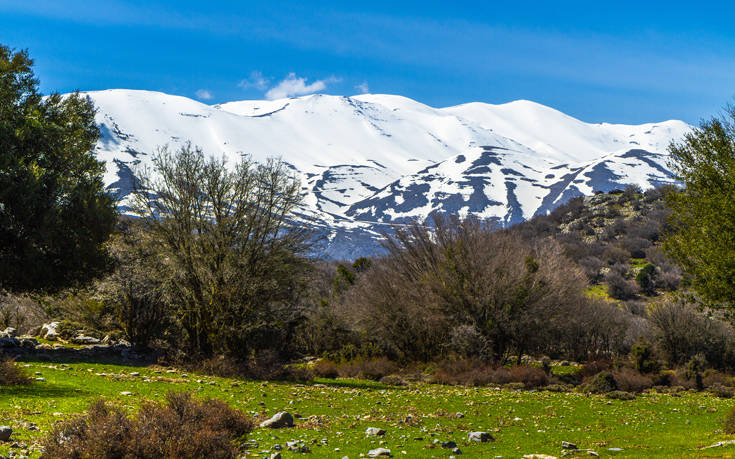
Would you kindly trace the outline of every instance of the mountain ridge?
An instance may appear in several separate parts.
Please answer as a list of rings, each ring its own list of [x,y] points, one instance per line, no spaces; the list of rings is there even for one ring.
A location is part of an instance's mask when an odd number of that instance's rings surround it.
[[[549,211],[570,198],[634,184],[646,189],[674,181],[667,165],[666,145],[682,136],[691,127],[677,120],[635,125],[585,123],[559,111],[524,99],[497,105],[475,102],[437,109],[402,96],[369,94],[350,97],[317,94],[281,100],[248,100],[209,105],[185,97],[140,90],[105,90],[85,93],[97,107],[96,120],[102,135],[94,154],[106,164],[105,183],[119,198],[122,211],[127,212],[137,167],[147,164],[156,148],[165,144],[174,149],[189,140],[206,152],[235,160],[246,153],[259,162],[275,155],[290,165],[301,182],[304,196],[303,212],[327,241],[320,248],[324,257],[341,258],[378,253],[381,230],[415,219],[424,220],[437,212],[473,215],[507,226]]]

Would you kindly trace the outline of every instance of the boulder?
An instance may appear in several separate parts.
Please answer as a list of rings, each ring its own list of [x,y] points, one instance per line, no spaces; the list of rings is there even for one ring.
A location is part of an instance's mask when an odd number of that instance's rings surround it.
[[[494,439],[490,433],[486,432],[470,432],[468,435],[468,441],[473,442],[485,442],[494,441]]]
[[[7,327],[4,331],[0,332],[2,334],[6,336],[7,337],[15,337],[17,336],[17,332],[16,328],[11,327]]]
[[[366,429],[366,436],[376,437],[379,436],[384,436],[387,432],[383,429],[375,427],[370,427]]]
[[[576,444],[570,442],[564,441],[562,441],[561,446],[564,449],[570,449],[574,450],[578,449]]]
[[[0,441],[9,441],[13,431],[10,426],[0,426]]]
[[[367,457],[392,457],[391,452],[389,449],[383,448],[376,448],[378,449],[371,450],[368,452]]]
[[[60,322],[55,321],[47,324],[42,325],[39,334],[40,337],[45,339],[52,340],[58,339],[59,335],[57,330]]]
[[[72,339],[72,342],[76,344],[89,345],[95,345],[100,344],[100,340],[96,338],[88,336],[83,335],[79,335]]]
[[[275,428],[293,427],[294,423],[293,417],[290,413],[286,412],[277,412],[274,416],[260,424],[260,427]]]

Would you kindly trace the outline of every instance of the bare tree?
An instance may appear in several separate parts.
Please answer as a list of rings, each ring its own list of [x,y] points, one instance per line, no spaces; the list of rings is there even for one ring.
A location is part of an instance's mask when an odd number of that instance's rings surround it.
[[[154,157],[152,169],[142,171],[136,208],[150,230],[150,236],[158,248],[166,278],[166,292],[192,349],[206,355],[221,351],[239,355],[261,346],[283,343],[282,335],[296,315],[294,310],[306,261],[303,255],[307,249],[307,232],[292,218],[300,199],[300,185],[282,161],[272,159],[260,165],[245,156],[230,169],[224,159],[207,158],[200,149],[186,144],[175,155],[161,147]]]
[[[372,337],[402,350],[401,354],[416,358],[434,357],[443,344],[451,341],[450,335],[456,326],[469,325],[479,332],[494,358],[503,362],[514,354],[520,359],[522,353],[535,351],[547,344],[551,335],[566,324],[567,314],[586,301],[582,294],[585,285],[583,273],[564,256],[559,245],[551,241],[529,243],[519,236],[503,231],[495,231],[477,220],[437,217],[431,229],[416,224],[396,231],[385,243],[389,255],[368,273],[345,300],[345,307],[358,319],[357,324]]]

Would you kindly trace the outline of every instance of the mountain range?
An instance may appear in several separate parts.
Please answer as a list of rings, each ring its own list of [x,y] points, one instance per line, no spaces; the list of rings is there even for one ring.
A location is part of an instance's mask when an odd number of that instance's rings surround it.
[[[350,97],[318,94],[279,100],[251,100],[209,105],[184,97],[140,90],[105,90],[85,93],[97,107],[96,120],[102,133],[94,153],[106,164],[105,183],[119,199],[121,211],[128,212],[138,168],[148,163],[159,145],[175,149],[189,140],[207,153],[235,160],[245,153],[258,161],[279,156],[301,181],[304,199],[300,214],[319,236],[315,254],[329,258],[346,259],[379,253],[382,233],[413,220],[424,221],[436,212],[475,216],[506,226],[543,214],[575,196],[604,192],[634,184],[646,189],[674,181],[668,166],[667,147],[671,141],[681,138],[691,127],[684,122],[674,120],[638,125],[586,123],[546,106],[523,100],[499,105],[472,103],[437,109],[401,96],[368,94]]]

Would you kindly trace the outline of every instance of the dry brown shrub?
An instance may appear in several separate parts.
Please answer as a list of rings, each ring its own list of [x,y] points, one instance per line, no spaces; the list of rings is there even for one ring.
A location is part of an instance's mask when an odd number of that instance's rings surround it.
[[[254,379],[259,380],[294,381],[309,381],[314,377],[311,369],[289,365],[274,352],[266,350],[259,353],[247,360],[239,360],[224,356],[218,356],[200,360],[195,364],[185,361],[177,362],[182,366],[190,370],[221,377]]]
[[[329,360],[321,359],[312,367],[312,370],[317,377],[333,379],[339,377],[339,372],[337,367],[335,363]]]
[[[613,376],[617,384],[618,389],[622,391],[629,392],[638,393],[650,388],[654,385],[653,381],[650,377],[646,376],[631,368],[623,368],[613,372]]]
[[[397,372],[399,368],[396,364],[384,357],[379,358],[365,359],[357,360],[343,364],[338,367],[339,375],[343,377],[348,377],[375,380],[379,380],[384,377]]]
[[[524,365],[515,366],[510,368],[500,367],[496,368],[474,359],[448,360],[440,363],[438,368],[433,377],[434,381],[443,384],[456,385],[479,386],[491,384],[502,385],[521,383],[525,388],[534,388],[544,386],[548,383],[548,377],[542,369]]]
[[[253,427],[253,421],[243,413],[233,409],[223,401],[212,399],[197,401],[187,393],[169,393],[164,403],[144,402],[135,418],[129,418],[119,407],[111,407],[101,400],[93,402],[86,414],[58,425],[43,439],[44,453],[42,458],[67,459],[126,459],[130,458],[163,459],[191,459],[204,457],[219,459],[235,458],[239,453],[238,441],[243,441]]]
[[[13,360],[4,360],[0,359],[0,385],[27,385],[31,383],[31,379],[27,376],[25,372],[15,364]]]

